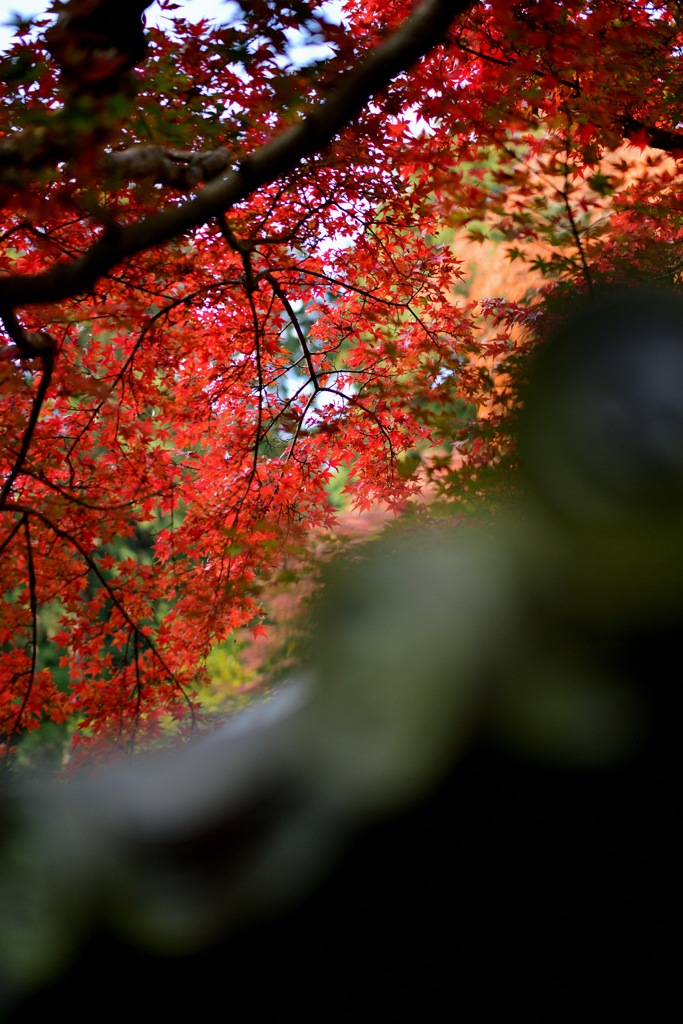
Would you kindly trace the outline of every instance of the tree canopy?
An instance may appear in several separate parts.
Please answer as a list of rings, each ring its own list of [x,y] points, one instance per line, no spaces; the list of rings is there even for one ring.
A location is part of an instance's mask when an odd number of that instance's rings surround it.
[[[341,25],[330,22],[315,0],[240,0],[223,26],[183,21],[183,7],[161,0],[170,29],[144,28],[145,0],[69,0],[18,31],[2,61],[0,127],[0,314],[7,339],[0,351],[0,728],[7,760],[20,733],[47,722],[77,721],[76,743],[128,750],[159,735],[165,721],[191,731],[201,720],[200,694],[210,651],[241,627],[259,628],[262,583],[303,558],[313,530],[333,523],[330,482],[345,466],[353,506],[422,511],[415,502],[430,471],[449,509],[463,507],[486,492],[490,470],[514,469],[513,417],[521,356],[553,325],[563,296],[629,280],[677,283],[683,264],[677,245],[682,235],[681,9],[675,1],[425,0],[346,0]],[[476,249],[523,268],[514,285],[475,295],[468,258]],[[288,56],[292,29],[326,48],[327,56],[301,67]],[[55,608],[51,663],[40,654],[41,615]]]

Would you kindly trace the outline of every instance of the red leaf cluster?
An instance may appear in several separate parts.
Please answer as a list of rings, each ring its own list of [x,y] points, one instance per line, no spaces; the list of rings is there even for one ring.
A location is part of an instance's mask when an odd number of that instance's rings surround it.
[[[453,4],[446,36],[354,110],[330,144],[305,143],[279,172],[257,181],[263,146],[293,137],[306,114],[327,108],[412,11],[406,0],[348,0],[342,27],[330,24],[309,0],[282,7],[263,1],[220,28],[176,19],[169,31],[149,30],[147,52],[115,50],[106,90],[63,63],[78,50],[68,33],[81,15],[41,36],[20,36],[3,59],[0,155],[0,308],[8,337],[0,356],[0,571],[0,729],[8,752],[20,732],[48,720],[77,720],[79,742],[128,750],[159,735],[165,721],[190,729],[201,719],[199,696],[211,647],[259,618],[261,586],[287,558],[298,557],[314,529],[332,524],[328,482],[338,466],[353,464],[353,504],[401,510],[425,481],[405,468],[410,451],[459,443],[466,463],[444,486],[457,487],[512,450],[505,416],[514,403],[514,360],[542,326],[539,299],[567,284],[587,290],[626,273],[675,276],[683,199],[678,165],[681,35],[677,5],[640,0]],[[468,229],[487,243],[515,242],[507,251],[536,274],[529,297],[514,305],[503,295],[483,306],[456,294],[465,270],[451,241]],[[58,647],[69,678],[41,665],[41,607],[59,607]],[[292,65],[287,49],[292,27],[327,45],[329,56],[305,68]],[[248,182],[224,210],[196,213],[228,180]],[[669,150],[643,159],[627,142]]]

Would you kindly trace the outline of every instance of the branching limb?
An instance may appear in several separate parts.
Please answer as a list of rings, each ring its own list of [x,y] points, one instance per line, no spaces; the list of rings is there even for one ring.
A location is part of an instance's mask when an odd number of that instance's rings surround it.
[[[0,492],[0,507],[2,506],[21,470],[26,458],[51,379],[54,365],[54,351],[55,347],[53,339],[48,334],[33,332],[25,333],[11,311],[4,311],[1,318],[8,332],[26,358],[42,358],[43,371],[15,462]],[[40,347],[35,343],[39,341]]]
[[[251,261],[250,255],[254,247],[254,243],[242,241],[235,236],[230,227],[224,214],[220,212],[216,218],[220,230],[223,237],[232,249],[241,255],[244,271],[244,279],[247,292],[251,297],[253,292],[258,290],[258,283],[255,278]]]
[[[566,191],[561,192],[571,229],[579,253],[584,277],[591,299],[594,297],[592,279],[581,239]]]
[[[260,341],[260,328],[257,311],[253,298],[253,290],[246,286],[246,291],[253,319],[255,344],[254,350],[257,369],[258,393],[258,405],[256,430],[253,451],[253,460],[252,465],[243,496],[234,515],[233,526],[235,526],[245,500],[258,471],[258,460],[259,448],[262,438],[263,414],[263,376]],[[243,257],[245,266],[251,268],[249,255],[245,253]]]
[[[301,413],[297,423],[285,461],[288,462],[293,458],[297,442],[302,430],[303,424],[310,407],[315,398],[315,393],[309,399]]]
[[[157,496],[156,492],[148,492],[141,498],[137,496],[126,501],[104,505],[89,501],[81,497],[53,482],[42,473],[36,471],[23,465],[22,475],[33,479],[49,489],[57,493],[68,501],[81,507],[94,511],[108,512],[134,508],[140,501]]]
[[[231,282],[226,279],[221,280],[201,287],[188,294],[172,300],[150,317],[138,337],[131,351],[109,386],[109,392],[107,398],[121,382],[130,368],[147,335],[158,321],[167,315],[174,309],[183,305],[188,305],[199,295],[214,288],[222,287]],[[81,440],[90,429],[106,403],[106,398],[99,401],[72,443],[65,457],[68,463]],[[70,487],[73,487],[73,471]]]
[[[513,66],[514,61],[500,59],[488,54],[483,53],[468,46],[462,42],[461,37],[457,37],[455,41],[459,49],[479,59],[505,67]]]
[[[683,268],[683,261],[679,261],[670,267],[664,272],[657,275],[652,279],[657,280],[663,280],[667,278],[672,277],[679,273]]]
[[[257,370],[258,405],[256,430],[253,448],[253,457],[251,469],[242,498],[240,499],[234,515],[233,528],[237,523],[241,510],[257,473],[259,448],[262,439],[263,415],[263,398],[264,384],[260,342],[261,328],[253,295],[258,289],[258,282],[255,278],[251,258],[251,253],[254,247],[253,243],[240,241],[233,233],[224,214],[220,213],[216,219],[222,235],[233,250],[240,254],[244,269],[244,286],[251,312],[254,332],[254,352]]]
[[[0,556],[4,551],[10,544],[14,537],[19,531],[23,523],[23,518],[16,521],[15,525],[9,534],[0,546]]]
[[[371,419],[376,423],[387,445],[391,459],[394,460],[394,451],[391,436],[377,414],[366,406],[356,398],[345,393],[337,389],[329,387],[322,387],[319,391],[329,393],[338,396],[346,402],[357,407]]]
[[[88,567],[94,572],[113,604],[117,609],[128,626],[149,648],[164,670],[167,676],[177,687],[187,704],[194,723],[195,715],[192,703],[184,688],[151,639],[131,617],[93,558],[73,534],[69,533],[58,526],[43,512],[37,509],[13,502],[4,502],[0,507],[0,511],[17,512],[26,517],[32,516],[40,520],[57,536],[66,541],[77,550]]]
[[[308,347],[306,339],[298,319],[284,291],[278,281],[270,272],[263,276],[270,284],[274,292],[280,300],[292,324],[302,349],[309,373],[311,381],[316,392],[320,390],[320,385],[318,380],[310,351]]]

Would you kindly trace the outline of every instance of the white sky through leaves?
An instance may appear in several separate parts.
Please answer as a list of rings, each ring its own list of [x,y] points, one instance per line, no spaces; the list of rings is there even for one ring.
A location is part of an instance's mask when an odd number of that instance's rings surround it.
[[[11,24],[12,17],[15,13],[25,17],[35,16],[49,9],[50,5],[49,0],[0,0],[0,50],[4,49],[11,43],[15,31]],[[193,22],[208,19],[218,22],[230,20],[236,5],[230,0],[176,0],[180,8],[172,13],[178,16],[182,16]],[[289,57],[296,63],[304,64],[327,55],[327,47],[315,46],[297,46],[297,40],[293,38]],[[320,5],[328,20],[338,23],[341,19],[341,0],[327,0]],[[162,26],[166,20],[155,2],[145,13],[146,23]]]

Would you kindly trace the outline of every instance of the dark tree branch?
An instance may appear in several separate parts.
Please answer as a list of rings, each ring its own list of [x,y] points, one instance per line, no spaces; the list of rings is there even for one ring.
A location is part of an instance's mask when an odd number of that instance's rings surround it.
[[[258,283],[254,275],[250,255],[254,247],[253,243],[240,241],[233,233],[223,213],[219,213],[216,219],[223,237],[228,243],[233,250],[240,254],[242,260],[244,271],[244,282],[247,291],[250,297],[254,291],[258,291]]]
[[[658,127],[651,127],[639,120],[629,117],[623,117],[619,123],[619,128],[627,139],[632,140],[636,137],[644,138],[649,146],[668,152],[683,155],[683,133],[676,132]]]
[[[53,339],[47,334],[43,332],[28,332],[23,329],[16,317],[12,309],[5,307],[0,307],[0,319],[6,332],[15,345],[17,350],[15,357],[25,359],[43,358],[48,351],[53,351],[54,347]]]
[[[214,150],[195,152],[188,150],[167,149],[152,145],[136,145],[122,151],[109,154],[105,160],[104,169],[123,180],[146,180],[184,190],[193,188],[200,183],[212,180],[225,172],[233,162],[229,150],[223,146]]]
[[[294,329],[302,349],[303,355],[306,362],[312,384],[316,392],[320,390],[320,387],[310,351],[304,334],[298,319],[286,295],[278,281],[270,272],[263,276],[270,284],[274,292],[280,300],[287,314]]]
[[[513,66],[514,62],[510,60],[503,60],[495,57],[489,54],[486,54],[472,48],[463,43],[459,37],[455,41],[459,49],[479,59],[505,67],[509,67]]]
[[[0,555],[2,555],[5,550],[10,544],[14,537],[18,532],[22,526],[23,520],[21,517],[20,519],[16,521],[15,525],[3,542],[0,545]]]
[[[111,600],[128,626],[146,644],[162,667],[167,676],[178,689],[188,706],[193,724],[195,720],[195,712],[190,699],[185,690],[149,636],[135,622],[128,613],[113,589],[93,558],[78,540],[70,533],[60,528],[43,512],[34,508],[13,502],[0,503],[0,511],[17,512],[26,517],[32,516],[42,522],[58,537],[66,541],[78,551],[86,564],[95,574]]]
[[[54,365],[54,344],[47,334],[41,336],[49,341],[40,354],[43,366],[42,376],[35,396],[32,405],[30,414],[14,464],[0,492],[0,508],[8,496],[15,481],[19,475],[26,458],[51,379]]]
[[[238,170],[208,184],[197,196],[183,204],[124,227],[112,227],[79,259],[59,264],[42,274],[8,276],[0,279],[0,305],[18,307],[36,303],[55,302],[81,294],[123,259],[164,243],[204,224],[250,196],[259,188],[292,171],[302,160],[319,152],[329,145],[338,133],[349,125],[372,97],[439,43],[453,19],[470,6],[471,0],[424,0],[415,13],[355,69],[343,77],[329,98],[308,114],[301,122],[263,146],[243,161]]]
[[[30,534],[28,514],[24,513],[22,520],[25,532],[29,586],[29,595],[31,619],[31,663],[29,673],[29,678],[20,707],[6,740],[5,755],[5,763],[9,761],[12,742],[20,727],[33,687],[35,676],[38,643],[37,638],[37,593],[35,571]]]
[[[132,508],[142,499],[136,498],[115,504],[103,505],[88,501],[71,492],[50,480],[43,474],[25,466],[21,470],[23,476],[30,477],[49,489],[54,491],[73,503],[90,510],[106,512]],[[146,494],[144,498],[156,496],[152,494]]]
[[[127,371],[131,366],[146,336],[156,323],[160,319],[179,306],[188,304],[198,295],[213,288],[222,287],[231,282],[227,279],[223,279],[204,286],[184,296],[172,300],[165,306],[150,317],[137,339],[132,350],[110,385],[108,397],[123,379]],[[67,462],[69,461],[80,441],[90,428],[106,403],[104,399],[99,401],[89,416],[87,421],[73,441],[66,455]],[[70,486],[73,487],[73,478]]]
[[[254,349],[258,382],[258,410],[255,439],[253,450],[253,462],[242,499],[240,501],[233,520],[233,528],[235,527],[242,508],[258,470],[258,459],[259,449],[262,439],[263,407],[263,394],[264,388],[260,341],[261,330],[253,295],[255,288],[253,284],[253,277],[249,253],[245,252],[241,255],[244,262],[246,282],[245,287],[254,325]]]
[[[583,273],[590,297],[594,299],[593,285],[589,267],[580,235],[566,191],[562,191],[561,193],[566,210],[569,223],[579,254]]]
[[[392,462],[395,457],[391,436],[378,415],[353,396],[346,394],[338,389],[327,387],[323,387],[319,390],[338,396],[348,403],[357,407],[371,419],[375,422],[386,442]]]
[[[292,459],[298,439],[302,431],[303,423],[311,405],[315,399],[317,393],[314,393],[307,402],[298,420],[285,461],[288,462]]]

